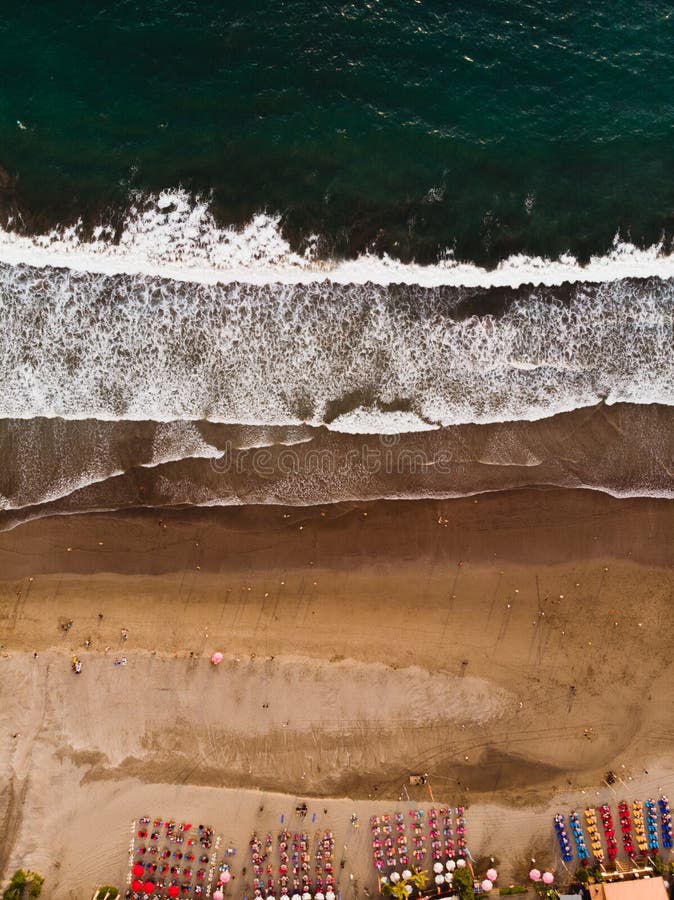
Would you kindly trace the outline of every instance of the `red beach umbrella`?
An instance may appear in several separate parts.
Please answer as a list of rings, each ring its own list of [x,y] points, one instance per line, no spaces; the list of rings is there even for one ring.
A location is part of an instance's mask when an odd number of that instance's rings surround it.
[[[175,897],[179,896],[180,890],[179,886],[177,885],[170,885],[168,889],[168,893],[171,897]]]
[[[144,866],[138,863],[133,866],[133,875],[138,878],[142,877],[145,871]]]
[[[154,882],[147,880],[144,885],[144,889],[147,894],[151,894],[155,891],[155,886]]]
[[[133,891],[135,892],[139,892],[143,889],[143,885],[141,881],[137,880],[133,880],[131,886]]]

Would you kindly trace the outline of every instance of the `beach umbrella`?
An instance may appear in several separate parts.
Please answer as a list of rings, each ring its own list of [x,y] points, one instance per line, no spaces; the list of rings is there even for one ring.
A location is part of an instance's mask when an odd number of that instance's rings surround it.
[[[138,863],[133,866],[133,875],[138,878],[142,877],[145,871],[144,866]]]
[[[413,888],[412,885],[408,884],[405,885],[405,890],[408,895],[412,893],[413,892]]]
[[[492,883],[496,881],[498,876],[497,870],[493,869],[495,868],[491,868],[487,870],[486,876]]]
[[[334,892],[330,890],[329,889],[326,893],[326,900],[336,900],[336,896]]]
[[[136,892],[140,892],[143,888],[142,882],[138,880],[133,880],[131,886],[133,891]]]
[[[224,895],[223,891],[218,889],[214,891],[212,896],[214,900],[223,900],[224,896]]]
[[[145,893],[150,894],[154,892],[155,888],[155,884],[151,881],[146,881],[144,885],[144,889]]]
[[[219,665],[224,660],[224,656],[222,652],[217,651],[212,654],[211,660],[212,665]]]
[[[321,892],[317,892],[315,895],[315,900],[325,900],[324,894]]]
[[[305,891],[302,895],[302,900],[312,900],[311,895],[310,893]]]
[[[401,878],[400,874],[396,871],[395,871],[390,874],[390,879],[393,883],[397,883],[400,879]]]
[[[436,862],[433,866],[433,871],[437,874],[441,873],[444,871],[444,867],[441,862]]]
[[[531,880],[536,882],[541,880],[541,873],[538,869],[534,868],[529,872],[529,877]]]
[[[179,886],[177,885],[173,885],[173,884],[169,886],[168,891],[169,896],[174,897],[175,897],[179,896],[180,890]]]
[[[451,872],[452,871],[456,868],[456,864],[454,860],[448,860],[446,863],[446,869]]]
[[[453,874],[451,873],[446,873],[444,876],[444,881],[449,884],[451,884],[453,880]]]
[[[290,900],[289,896],[286,894],[282,894],[280,898],[280,900]]]
[[[442,885],[444,882],[444,876],[439,874],[435,876],[435,883],[438,885]]]
[[[404,880],[409,880],[412,876],[412,872],[408,869],[407,869],[403,871],[402,876]]]
[[[548,885],[552,884],[554,881],[554,877],[553,873],[547,871],[543,873],[542,878],[543,882]]]
[[[225,870],[220,874],[219,879],[220,883],[227,884],[231,879],[231,874],[229,870]]]
[[[465,859],[461,858],[456,861],[456,865],[458,868],[462,868],[466,867],[466,863]]]
[[[484,879],[481,884],[482,889],[484,892],[488,892],[492,890],[493,886],[493,885],[492,881],[488,879]]]
[[[292,897],[292,900],[302,900],[302,899],[299,893],[294,893]]]

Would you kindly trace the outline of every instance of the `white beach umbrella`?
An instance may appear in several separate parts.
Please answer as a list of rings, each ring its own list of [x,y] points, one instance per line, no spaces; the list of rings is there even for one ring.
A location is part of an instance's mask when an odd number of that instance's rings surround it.
[[[413,889],[412,885],[408,884],[406,884],[405,887],[406,892],[408,895],[412,893]]]
[[[308,892],[304,892],[302,895],[302,900],[312,900],[311,894]]]
[[[435,882],[438,886],[439,885],[443,884],[444,880],[444,878],[441,874],[437,874],[435,878]]]
[[[456,861],[456,864],[458,868],[462,868],[466,867],[466,863],[465,859],[461,858]]]
[[[389,877],[391,882],[396,883],[400,880],[401,876],[400,875],[397,871],[393,871],[390,875]]]
[[[292,897],[292,900],[302,900],[302,899],[299,893],[295,893]]]
[[[326,893],[326,900],[336,900],[336,896],[334,892],[329,890]]]
[[[280,900],[290,900],[289,896],[286,894],[282,894],[280,898]]]
[[[452,871],[456,868],[456,864],[455,861],[450,859],[446,863],[446,867],[448,871]]]
[[[408,869],[407,869],[403,871],[402,876],[404,880],[409,880],[412,876],[412,872]]]
[[[444,881],[449,884],[451,884],[453,880],[453,874],[451,873],[446,873],[444,876]]]
[[[315,899],[316,900],[325,900],[325,897],[323,893],[322,892],[318,892],[314,895]]]
[[[435,862],[433,866],[433,871],[437,874],[442,873],[444,870],[443,864],[440,862]]]

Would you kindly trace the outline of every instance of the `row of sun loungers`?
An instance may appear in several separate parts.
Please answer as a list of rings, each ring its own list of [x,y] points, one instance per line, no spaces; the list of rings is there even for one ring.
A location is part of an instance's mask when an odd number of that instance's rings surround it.
[[[573,854],[567,832],[565,820],[564,816],[560,814],[556,814],[554,818],[554,824],[560,847],[560,849],[564,862],[568,863],[573,860]]]
[[[255,897],[273,899],[280,893],[281,900],[287,900],[292,893],[293,900],[334,900],[334,838],[331,831],[326,831],[317,836],[316,849],[312,860],[309,834],[304,832],[292,834],[286,829],[278,834],[278,871],[275,866],[274,839],[268,832],[264,842],[253,832],[250,842],[253,876],[253,886]]]
[[[439,811],[434,808],[429,811],[429,832],[431,855],[434,862],[450,859],[455,856],[455,843],[453,835],[452,818],[451,810],[443,806]]]
[[[624,800],[618,804],[618,817],[623,848],[628,857],[634,862],[638,856],[645,857],[658,854],[660,847],[671,850],[673,842],[671,810],[667,797],[663,796],[657,802],[652,799],[647,800],[645,804],[635,799],[631,806]],[[598,863],[615,862],[620,850],[612,811],[609,804],[603,804],[599,809],[599,816],[595,808],[589,807],[584,811],[585,831],[579,813],[573,811],[569,817],[569,823],[578,858],[584,865],[592,858]],[[565,817],[558,813],[554,818],[554,826],[563,860],[567,863],[573,862],[573,847],[567,831]],[[600,820],[604,839],[597,825]]]
[[[606,842],[608,859],[612,862],[617,858],[619,850],[611,809],[608,804],[603,804],[600,808],[600,814]]]
[[[668,799],[664,796],[659,799],[658,803],[660,810],[661,824],[661,828],[663,839],[663,848],[671,850],[673,846],[672,819],[671,811]]]
[[[139,819],[139,826],[134,841],[134,850],[131,874],[131,894],[136,897],[151,896],[159,900],[181,896],[198,897],[204,895],[212,853],[211,848],[214,841],[214,829],[201,825],[195,828],[190,822],[178,823],[144,816]]]
[[[467,855],[465,810],[462,806],[456,808],[456,824],[454,828],[452,811],[446,807],[429,809],[427,818],[424,810],[410,810],[408,823],[401,811],[392,815],[373,816],[370,821],[372,838],[373,861],[376,869],[382,873],[392,869],[409,867],[412,858],[419,866],[425,861],[429,847],[432,861],[440,861]]]

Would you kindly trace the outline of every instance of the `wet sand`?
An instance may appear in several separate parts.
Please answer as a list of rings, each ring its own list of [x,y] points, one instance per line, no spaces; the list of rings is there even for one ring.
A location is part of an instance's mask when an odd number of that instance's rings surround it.
[[[671,505],[661,500],[616,500],[586,491],[527,491],[442,502],[353,504],[305,509],[270,507],[57,517],[31,522],[0,535],[0,768],[3,784],[0,813],[9,839],[2,860],[4,875],[21,862],[47,873],[53,897],[87,897],[97,881],[120,880],[125,871],[130,820],[145,813],[211,819],[243,847],[252,826],[275,832],[279,819],[258,821],[259,790],[279,809],[293,809],[297,798],[353,798],[328,801],[332,826],[346,830],[354,802],[361,815],[393,809],[411,773],[427,771],[436,801],[468,804],[469,849],[500,856],[505,878],[535,849],[556,864],[551,809],[567,810],[598,790],[609,767],[624,776],[628,799],[672,789],[670,629],[674,555]],[[364,885],[374,880],[366,841],[348,863]],[[101,847],[84,869],[75,863],[77,847]],[[81,677],[70,674],[72,652],[85,660]],[[410,789],[412,801],[429,801],[428,788]],[[216,648],[226,654],[218,670],[207,661]]]
[[[672,498],[671,460],[674,456],[674,408],[656,405],[600,404],[539,420],[465,425],[392,435],[339,433],[323,427],[224,425],[206,421],[152,422],[45,419],[0,420],[0,531],[33,518],[61,514],[144,508],[273,504],[299,506],[383,499],[449,498],[551,486],[602,490],[614,496]],[[350,405],[371,402],[367,397],[350,397]]]

